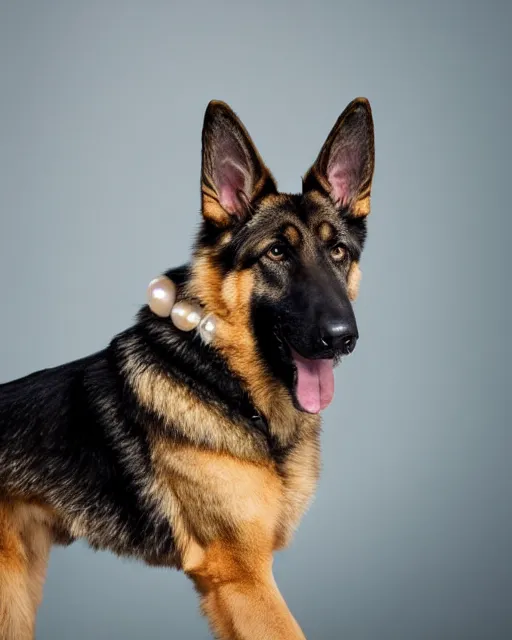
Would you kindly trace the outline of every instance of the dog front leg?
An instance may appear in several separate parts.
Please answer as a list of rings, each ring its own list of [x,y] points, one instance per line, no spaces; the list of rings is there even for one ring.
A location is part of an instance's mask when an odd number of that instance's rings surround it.
[[[29,577],[26,552],[19,533],[13,528],[10,518],[6,518],[5,510],[0,507],[0,639],[5,640],[32,640],[34,633],[34,624],[35,612],[29,587]]]
[[[305,636],[289,610],[272,577],[260,579],[246,577],[245,579],[221,584],[211,584],[202,594],[202,610],[208,618],[213,631],[220,640],[305,640]]]
[[[40,510],[32,505],[14,504],[0,504],[0,640],[33,640],[36,614],[41,601],[43,586],[52,538],[46,512]]]
[[[204,550],[197,547],[193,552],[194,559],[188,566],[184,566],[185,571],[192,579],[201,597],[201,609],[208,619],[216,638],[222,640],[306,640],[298,624],[289,610],[275,582],[272,572],[272,556],[270,552],[264,553],[230,544],[219,542]]]

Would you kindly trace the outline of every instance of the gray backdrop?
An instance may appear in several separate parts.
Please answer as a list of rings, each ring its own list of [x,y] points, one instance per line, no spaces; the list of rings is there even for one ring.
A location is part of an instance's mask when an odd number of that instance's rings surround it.
[[[199,217],[200,127],[205,106],[212,97],[228,101],[243,119],[284,190],[295,190],[339,113],[355,95],[371,99],[376,124],[377,162],[369,240],[363,259],[363,282],[357,310],[361,336],[358,349],[338,370],[335,402],[325,413],[323,472],[317,496],[291,547],[275,561],[278,583],[309,638],[317,640],[493,640],[512,637],[511,391],[510,270],[506,253],[510,240],[511,4],[506,2],[410,1],[225,2],[2,0],[0,12],[0,289],[3,303],[0,324],[0,381],[79,357],[103,347],[112,335],[126,327],[144,298],[147,282],[164,269],[185,261]],[[207,626],[198,613],[194,591],[182,575],[94,553],[79,543],[52,553],[44,602],[38,620],[37,639],[207,639]]]

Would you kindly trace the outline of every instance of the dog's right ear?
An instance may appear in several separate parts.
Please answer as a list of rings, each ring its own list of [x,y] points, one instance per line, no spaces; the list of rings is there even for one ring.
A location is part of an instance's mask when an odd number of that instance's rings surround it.
[[[263,195],[278,191],[275,182],[270,172],[263,162],[245,127],[228,105],[219,101],[211,101],[206,109],[202,135],[202,170],[201,179],[202,201],[202,212],[204,217],[220,227],[227,227],[249,218],[254,200]]]

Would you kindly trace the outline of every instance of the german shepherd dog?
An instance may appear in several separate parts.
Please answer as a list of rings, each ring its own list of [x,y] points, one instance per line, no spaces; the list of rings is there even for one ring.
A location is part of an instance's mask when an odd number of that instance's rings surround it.
[[[272,568],[273,551],[286,547],[313,494],[319,473],[319,412],[329,404],[334,392],[333,365],[354,349],[358,334],[351,301],[356,298],[374,165],[373,121],[368,100],[358,97],[343,111],[304,180],[301,195],[281,194],[242,123],[225,103],[214,101],[207,106],[202,136],[202,221],[189,264],[166,272],[177,285],[178,300],[192,300],[217,318],[215,341],[207,345],[195,331],[184,332],[143,305],[133,326],[117,336],[100,353],[0,385],[0,637],[4,640],[26,640],[34,637],[35,617],[40,602],[50,546],[83,538],[95,549],[104,549],[154,565],[181,568],[193,581],[214,636],[224,640],[296,640],[305,638],[274,582]]]

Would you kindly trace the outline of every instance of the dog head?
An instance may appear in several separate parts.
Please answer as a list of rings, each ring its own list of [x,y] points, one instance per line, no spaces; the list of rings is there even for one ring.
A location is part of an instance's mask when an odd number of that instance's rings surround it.
[[[202,140],[203,145],[201,186],[203,223],[197,239],[193,269],[203,303],[226,322],[232,336],[231,356],[238,350],[238,361],[243,350],[255,350],[269,375],[283,383],[290,392],[297,408],[314,414],[328,405],[333,395],[333,366],[343,356],[353,352],[358,338],[358,330],[351,302],[357,294],[359,274],[358,264],[366,234],[366,217],[370,210],[370,195],[374,164],[373,122],[368,100],[358,98],[347,106],[332,129],[315,162],[304,176],[302,194],[281,194],[272,175],[262,160],[246,129],[231,109],[222,102],[211,102],[206,110]]]

